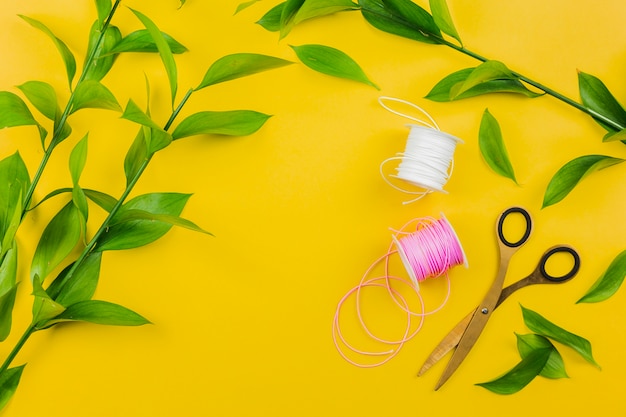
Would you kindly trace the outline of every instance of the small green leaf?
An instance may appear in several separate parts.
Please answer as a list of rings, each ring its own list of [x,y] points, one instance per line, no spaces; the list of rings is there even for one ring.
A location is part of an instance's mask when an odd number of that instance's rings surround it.
[[[292,28],[295,24],[295,17],[299,10],[302,6],[306,0],[287,0],[284,5],[281,12],[280,23],[280,39],[281,39],[288,35]]]
[[[52,320],[46,323],[47,327],[61,322],[74,321],[78,321],[104,325],[125,326],[138,326],[151,323],[140,315],[122,306],[109,302],[97,300],[80,301],[70,306]]]
[[[440,43],[441,34],[431,15],[418,5],[409,0],[359,0],[362,14],[366,21],[379,30],[399,36],[426,43],[435,44]]]
[[[484,159],[491,169],[496,173],[512,180],[517,184],[513,168],[510,162],[507,150],[504,143],[500,127],[498,122],[492,114],[486,109],[483,114],[479,132],[479,148]]]
[[[112,9],[112,5],[111,0],[95,0],[98,17],[98,21],[101,28],[107,19]]]
[[[585,106],[594,112],[612,121],[614,125],[609,125],[599,117],[594,118],[599,124],[609,131],[623,130],[626,126],[626,112],[601,80],[592,75],[578,71],[579,90],[582,102]],[[616,129],[615,124],[619,125],[620,129]]]
[[[149,32],[145,28],[131,33],[123,38],[110,50],[109,54],[130,53],[154,53],[159,52],[157,45]],[[181,54],[187,52],[188,50],[185,46],[180,43],[170,35],[164,32],[161,32],[162,36],[170,48],[172,54]]]
[[[380,88],[374,83],[370,81],[362,69],[353,59],[343,52],[337,49],[323,45],[309,44],[310,45],[291,46],[300,60],[307,66],[314,70],[327,75],[348,79],[369,85],[379,90]]]
[[[102,252],[92,252],[84,259],[69,278],[66,278],[70,270],[74,267],[74,263],[67,266],[57,277],[51,284],[46,291],[50,297],[58,303],[64,306],[69,306],[81,301],[88,300],[92,298],[97,287],[101,265]]]
[[[18,285],[19,284],[14,284],[14,286],[5,293],[0,295],[0,341],[5,341],[9,335],[11,330],[12,324],[12,313],[15,301]]]
[[[534,334],[528,334],[522,335],[516,334],[518,351],[523,359],[537,349],[544,348],[550,348],[552,351],[546,364],[540,373],[541,376],[553,379],[564,378],[568,378],[562,357],[558,351],[548,339],[542,336]]]
[[[44,116],[53,121],[57,119],[61,112],[57,100],[56,92],[50,84],[40,81],[28,81],[18,87],[38,111],[41,112]]]
[[[38,330],[45,327],[45,322],[55,317],[64,311],[65,307],[56,302],[46,293],[42,287],[41,281],[38,275],[33,276],[33,292],[32,294],[35,298],[33,304],[33,318],[32,323]]]
[[[94,53],[93,51],[100,37],[101,32],[99,22],[95,21],[91,28],[87,52],[84,65],[87,65],[87,59],[93,54],[91,63],[85,72],[84,80],[91,80],[100,81],[111,69],[117,57],[117,54],[110,54],[111,50],[121,41],[122,37],[120,30],[114,26],[108,26],[103,39],[98,46],[98,48]]]
[[[86,134],[75,146],[70,154],[69,163],[70,170],[72,181],[74,185],[78,185],[79,179],[86,163],[87,154],[88,150],[88,134]]]
[[[94,250],[100,251],[130,249],[142,246],[155,241],[167,233],[173,227],[169,224],[152,220],[135,220],[112,225],[103,233]],[[160,214],[176,216],[180,215],[190,196],[189,194],[167,193],[150,193],[133,198],[124,204],[113,218],[111,223],[117,223],[116,217],[123,217],[125,212],[132,210],[141,210],[156,214]]]
[[[76,88],[70,114],[85,108],[97,108],[118,111],[122,110],[116,99],[109,89],[99,82],[94,80],[87,80],[80,83]]]
[[[40,127],[39,123],[34,118],[32,114],[22,99],[13,93],[5,91],[0,91],[0,129],[10,127],[34,125],[35,126]]]
[[[115,220],[110,223],[111,226],[121,224],[126,222],[142,220],[147,221],[156,221],[202,233],[212,235],[211,233],[206,231],[190,221],[181,217],[167,214],[163,214],[151,213],[144,210],[131,209],[125,211],[120,215],[115,216]]]
[[[433,18],[436,24],[440,29],[443,32],[455,39],[462,45],[462,42],[452,20],[446,0],[430,0],[429,3]]]
[[[206,73],[201,83],[195,90],[199,90],[208,86],[269,70],[292,64],[293,62],[271,56],[251,53],[237,53],[222,57],[213,63]]]
[[[531,382],[544,368],[554,348],[540,348],[533,350],[525,357],[512,369],[505,374],[498,378],[489,382],[475,384],[498,394],[509,395],[518,392]]]
[[[577,352],[586,360],[595,366],[599,367],[592,355],[592,350],[590,342],[586,339],[572,333],[554,324],[539,314],[531,310],[521,306],[525,324],[530,330],[540,335],[551,339],[567,346],[573,349]]]
[[[355,10],[359,8],[358,5],[350,0],[306,0],[294,17],[294,25],[295,25],[305,20],[332,14],[337,12],[349,10]]]
[[[110,212],[117,203],[117,200],[113,197],[105,193],[94,190],[87,189],[83,189],[87,197],[102,208],[108,212]]]
[[[196,113],[189,116],[178,125],[172,134],[174,140],[195,135],[208,134],[239,136],[251,135],[263,126],[263,124],[272,116],[254,111],[246,110],[236,110],[218,112],[208,111]]]
[[[155,123],[144,111],[140,109],[138,105],[131,99],[130,99],[121,117],[127,120],[129,120],[144,126],[150,127],[156,129],[160,129],[160,126]]]
[[[460,82],[453,86],[450,91],[451,95],[451,100],[472,88],[485,82],[497,80],[518,80],[505,65],[498,61],[487,61],[472,70],[464,81]]]
[[[82,221],[79,211],[73,203],[69,202],[56,214],[47,226],[41,236],[33,257],[31,267],[31,280],[36,274],[42,280],[70,254],[80,240],[82,228]]]
[[[603,139],[603,143],[604,142],[618,141],[618,140],[623,142],[626,141],[626,129],[622,129],[622,130],[615,132],[610,132],[605,135]]]
[[[64,62],[70,88],[76,72],[76,62],[74,56],[64,42],[54,35],[54,34],[47,26],[35,19],[22,15],[18,16],[35,28],[40,30],[50,37],[60,53]]]
[[[131,9],[131,10],[147,29],[157,47],[160,56],[163,62],[169,81],[172,105],[173,105],[176,95],[178,85],[177,74],[177,69],[175,61],[168,43],[163,34],[155,24],[146,16],[137,10]]]
[[[284,7],[286,2],[282,2],[271,9],[259,20],[255,23],[263,27],[265,29],[271,32],[276,32],[280,30],[280,21],[282,13]]]
[[[468,68],[454,72],[447,76],[435,85],[425,98],[438,102],[450,102],[448,101],[463,99],[490,93],[515,93],[524,95],[530,98],[538,97],[543,94],[536,93],[528,89],[518,79],[497,79],[480,83],[457,95],[452,93],[453,88],[459,88],[462,84],[474,70],[476,68]]]
[[[2,410],[7,404],[17,389],[25,364],[20,366],[7,369],[0,374],[0,410]]]
[[[171,143],[173,139],[171,134],[159,128],[160,129],[149,128],[149,135],[146,135],[147,150],[150,155],[166,147]]]
[[[148,152],[143,127],[138,132],[125,157],[124,164],[124,169],[126,180],[126,185],[130,184],[148,158]]]
[[[566,197],[581,180],[591,173],[625,161],[623,159],[600,155],[586,155],[574,159],[561,167],[553,177],[547,187],[544,197],[542,209],[559,202]]]
[[[24,203],[24,198],[31,183],[27,168],[18,151],[0,161],[0,183],[3,187],[0,187],[0,232],[3,238],[8,233],[6,232],[10,229],[16,206],[22,208]]]
[[[187,0],[180,0],[180,3],[179,8],[181,8],[185,5],[186,1]]]
[[[236,9],[234,13],[235,15],[247,8],[258,2],[260,0],[251,0],[239,4]]]
[[[626,250],[624,250],[612,261],[607,270],[603,273],[582,298],[577,301],[577,303],[593,303],[603,301],[615,294],[622,284],[626,275]]]
[[[14,240],[2,260],[0,267],[0,341],[4,341],[9,336],[12,325],[12,314],[18,285],[17,280],[18,252],[17,245]]]

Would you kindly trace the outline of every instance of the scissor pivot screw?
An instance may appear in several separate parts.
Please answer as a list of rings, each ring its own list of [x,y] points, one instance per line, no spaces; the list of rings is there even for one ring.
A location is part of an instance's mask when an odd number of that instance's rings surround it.
[[[488,308],[484,308],[480,311],[484,314],[488,314],[489,312]]]

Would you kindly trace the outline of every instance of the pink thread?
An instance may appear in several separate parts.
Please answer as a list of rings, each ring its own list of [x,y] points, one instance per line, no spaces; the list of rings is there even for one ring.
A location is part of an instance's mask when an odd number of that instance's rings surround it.
[[[450,280],[447,273],[450,268],[467,262],[462,248],[457,236],[449,222],[443,217],[439,220],[431,218],[414,219],[406,224],[392,236],[392,241],[386,253],[371,264],[365,272],[358,285],[349,290],[339,301],[333,320],[333,339],[335,346],[342,357],[351,364],[364,368],[370,368],[382,365],[395,357],[406,343],[419,333],[424,323],[425,316],[433,314],[442,309],[448,301],[451,290]],[[384,288],[397,306],[406,314],[406,325],[403,336],[396,340],[389,340],[375,335],[366,324],[361,312],[361,290],[367,287]],[[374,341],[392,348],[377,351],[363,350],[355,347],[347,341],[340,328],[340,313],[345,302],[353,294],[356,298],[356,313],[362,330]],[[447,284],[447,292],[443,301],[433,310],[425,311],[425,304],[419,289],[419,283],[430,277],[439,277],[445,276]],[[411,280],[391,275],[389,262],[391,255],[398,253]],[[392,281],[408,287],[416,297],[419,303],[419,311],[412,310],[406,297],[392,285]],[[371,363],[360,363],[350,358],[344,349],[365,357],[385,357],[379,361]],[[374,268],[384,260],[384,275],[368,278]],[[412,223],[417,223],[414,233],[406,231]],[[412,320],[413,316],[420,317],[416,326]],[[394,245],[398,248],[393,250]]]

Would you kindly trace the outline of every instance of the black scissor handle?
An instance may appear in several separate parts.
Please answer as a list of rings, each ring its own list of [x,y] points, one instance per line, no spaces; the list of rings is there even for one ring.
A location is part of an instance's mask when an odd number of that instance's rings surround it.
[[[498,221],[497,230],[498,235],[499,239],[502,243],[508,247],[513,248],[519,247],[525,243],[528,239],[531,233],[532,229],[532,220],[530,214],[524,209],[520,207],[511,207],[504,211],[500,216]],[[525,220],[526,224],[526,229],[524,234],[518,241],[512,242],[508,241],[504,235],[503,230],[503,226],[506,219],[511,213],[517,213],[522,214]]]
[[[566,281],[570,279],[575,276],[578,272],[580,268],[580,257],[576,250],[571,247],[567,246],[557,246],[547,250],[541,258],[539,263],[539,267],[540,271],[544,278],[556,283]],[[569,253],[572,257],[574,261],[573,267],[570,271],[565,274],[561,276],[554,276],[549,274],[546,270],[546,264],[551,256],[555,254],[560,252],[564,252]]]

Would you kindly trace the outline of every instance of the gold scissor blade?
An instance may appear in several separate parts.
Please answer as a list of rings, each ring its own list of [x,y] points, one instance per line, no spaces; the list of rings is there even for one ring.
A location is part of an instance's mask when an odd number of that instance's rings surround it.
[[[458,323],[445,337],[435,348],[426,360],[417,375],[421,376],[450,351],[458,345],[460,340],[467,328],[474,314],[475,310],[473,310]]]
[[[472,348],[479,337],[487,322],[491,314],[492,308],[484,309],[480,307],[474,311],[466,330],[462,335],[457,347],[448,363],[435,388],[436,391],[445,383],[456,370],[469,353]]]

